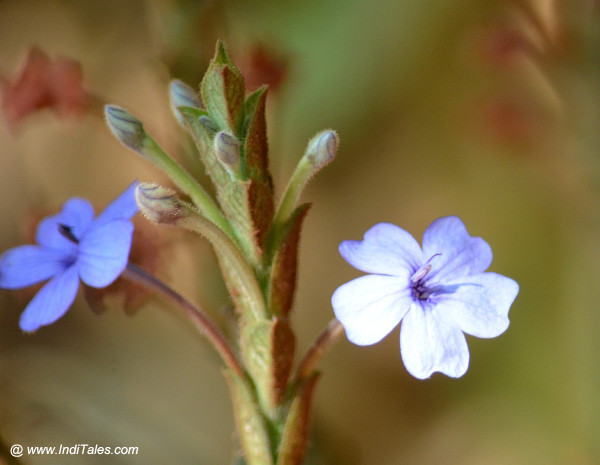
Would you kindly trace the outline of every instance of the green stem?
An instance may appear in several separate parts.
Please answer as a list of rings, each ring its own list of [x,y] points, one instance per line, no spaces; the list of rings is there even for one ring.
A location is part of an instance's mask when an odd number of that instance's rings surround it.
[[[239,292],[238,298],[243,300],[247,303],[243,307],[249,309],[256,320],[261,320],[267,317],[264,297],[254,272],[239,249],[227,234],[193,210],[187,207],[190,214],[180,219],[176,225],[203,235],[213,246],[219,259],[224,261],[225,272],[236,281]]]
[[[240,363],[230,347],[223,334],[213,324],[202,310],[187,300],[182,296],[157,278],[135,264],[129,263],[121,275],[122,277],[142,286],[161,296],[183,311],[192,321],[201,334],[205,336],[217,351],[223,360],[226,366],[239,376],[243,377],[244,373]]]
[[[232,237],[231,228],[214,201],[197,181],[180,165],[167,154],[145,130],[141,121],[124,109],[115,105],[105,105],[106,120],[109,128],[115,137],[122,143],[155,164],[160,169],[184,192],[190,197],[192,201],[203,215]]]
[[[277,226],[283,225],[292,214],[302,191],[310,179],[319,171],[333,160],[336,154],[339,142],[337,134],[333,131],[329,130],[319,132],[309,142],[305,153],[298,163],[295,170],[290,179],[277,209],[273,223]]]
[[[136,200],[141,211],[147,218],[156,223],[180,227],[197,233],[205,237],[213,246],[233,297],[244,303],[243,308],[247,308],[255,319],[260,320],[268,316],[264,297],[254,272],[233,240],[220,228],[201,214],[197,209],[185,202],[181,201],[173,190],[149,183],[140,183],[136,190]]]
[[[147,136],[144,141],[142,148],[143,154],[147,156],[153,160],[163,172],[165,172],[178,187],[189,196],[192,202],[205,217],[227,233],[231,233],[230,227],[217,206],[213,200],[198,182],[182,167],[169,156],[163,150],[153,139]]]

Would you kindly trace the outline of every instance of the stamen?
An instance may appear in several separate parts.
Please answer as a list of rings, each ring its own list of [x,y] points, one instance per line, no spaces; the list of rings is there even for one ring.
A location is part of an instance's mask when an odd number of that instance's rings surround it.
[[[65,238],[74,243],[78,245],[79,241],[75,236],[72,230],[73,228],[72,226],[68,226],[63,224],[58,223],[58,229],[59,233],[65,237]]]
[[[411,281],[413,284],[416,283],[422,279],[428,274],[432,267],[431,263],[424,265],[416,271],[411,278]]]
[[[411,278],[411,283],[416,283],[424,278],[430,271],[432,267],[431,262],[435,257],[443,255],[440,253],[436,253],[427,260],[427,262],[416,271]]]

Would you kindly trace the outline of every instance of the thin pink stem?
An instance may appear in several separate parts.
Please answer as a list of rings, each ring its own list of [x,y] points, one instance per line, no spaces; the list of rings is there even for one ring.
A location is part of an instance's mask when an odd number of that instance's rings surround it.
[[[129,263],[121,275],[122,277],[138,284],[161,296],[185,312],[192,321],[200,333],[206,337],[220,355],[226,365],[239,376],[243,376],[243,370],[237,358],[231,349],[226,339],[219,329],[213,324],[202,310],[187,300],[182,296],[160,280],[143,269],[134,264]]]
[[[308,350],[300,363],[296,373],[296,380],[298,381],[308,376],[314,371],[315,367],[322,357],[334,344],[344,332],[344,328],[338,320],[334,318],[316,339]]]

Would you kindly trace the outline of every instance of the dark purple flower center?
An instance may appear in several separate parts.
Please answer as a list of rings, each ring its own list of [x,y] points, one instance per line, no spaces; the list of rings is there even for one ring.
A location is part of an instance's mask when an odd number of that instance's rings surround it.
[[[58,227],[59,233],[67,239],[75,244],[79,244],[79,239],[74,235],[73,231],[73,227],[62,224],[58,224]]]

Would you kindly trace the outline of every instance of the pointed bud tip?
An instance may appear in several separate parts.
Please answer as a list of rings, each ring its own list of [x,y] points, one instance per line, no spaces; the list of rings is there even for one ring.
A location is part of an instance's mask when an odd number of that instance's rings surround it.
[[[222,65],[224,64],[228,65],[232,64],[228,54],[228,52],[224,42],[222,40],[218,40],[216,44],[215,51],[215,55],[213,59],[215,63]]]
[[[116,138],[125,145],[137,151],[141,149],[143,141],[145,137],[145,132],[141,121],[119,106],[113,105],[105,105],[105,116],[108,127]]]
[[[157,223],[172,223],[183,216],[182,207],[174,190],[151,183],[140,183],[135,190],[135,198],[141,212],[151,221]]]

